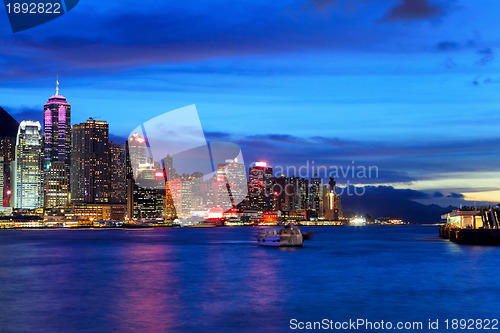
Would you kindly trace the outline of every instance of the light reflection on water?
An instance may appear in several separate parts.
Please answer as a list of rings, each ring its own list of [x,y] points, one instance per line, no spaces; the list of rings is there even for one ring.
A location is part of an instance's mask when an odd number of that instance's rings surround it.
[[[436,318],[496,318],[500,302],[497,280],[500,273],[498,265],[499,247],[461,246],[438,238],[435,227],[389,226],[385,227],[326,227],[311,229],[317,233],[303,248],[287,249],[258,247],[253,240],[254,228],[243,228],[116,230],[58,230],[28,231],[6,230],[0,232],[0,332],[75,332],[79,331],[112,332],[150,331],[159,332],[251,332],[258,330],[269,332],[288,332],[290,318],[311,321],[326,318],[339,321],[361,318],[390,321],[425,321]]]

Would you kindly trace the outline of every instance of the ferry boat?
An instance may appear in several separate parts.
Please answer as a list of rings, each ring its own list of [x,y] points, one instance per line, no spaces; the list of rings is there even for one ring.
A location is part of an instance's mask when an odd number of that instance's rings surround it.
[[[265,228],[261,229],[257,236],[258,244],[262,246],[281,247],[298,247],[303,246],[303,235],[298,227],[290,223],[291,224],[285,225],[278,225],[273,227]]]

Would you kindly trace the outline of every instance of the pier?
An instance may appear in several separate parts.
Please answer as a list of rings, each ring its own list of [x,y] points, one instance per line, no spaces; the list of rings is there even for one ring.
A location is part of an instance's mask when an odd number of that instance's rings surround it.
[[[447,223],[439,228],[439,236],[441,237],[460,244],[483,245],[500,245],[500,233],[499,212],[498,208],[484,208],[479,210],[474,209],[456,210],[443,215],[441,219],[446,219]]]

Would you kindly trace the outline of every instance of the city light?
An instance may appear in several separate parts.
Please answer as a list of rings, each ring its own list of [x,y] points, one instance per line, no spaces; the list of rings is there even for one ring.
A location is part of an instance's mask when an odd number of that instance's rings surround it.
[[[215,219],[222,218],[223,216],[223,209],[218,207],[213,207],[215,208],[211,208],[208,213],[208,218],[211,219]]]
[[[360,217],[352,219],[350,223],[353,225],[365,225],[366,223],[366,219],[364,218],[358,218]]]
[[[265,162],[256,162],[255,165],[257,167],[266,167],[267,165],[267,163]]]

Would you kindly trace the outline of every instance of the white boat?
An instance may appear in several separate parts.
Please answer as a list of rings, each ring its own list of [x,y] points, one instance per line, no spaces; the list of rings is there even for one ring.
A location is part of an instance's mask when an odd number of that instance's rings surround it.
[[[261,246],[284,247],[296,247],[303,246],[303,236],[299,228],[291,223],[287,225],[278,225],[274,227],[265,228],[261,229],[257,237],[258,242]]]

